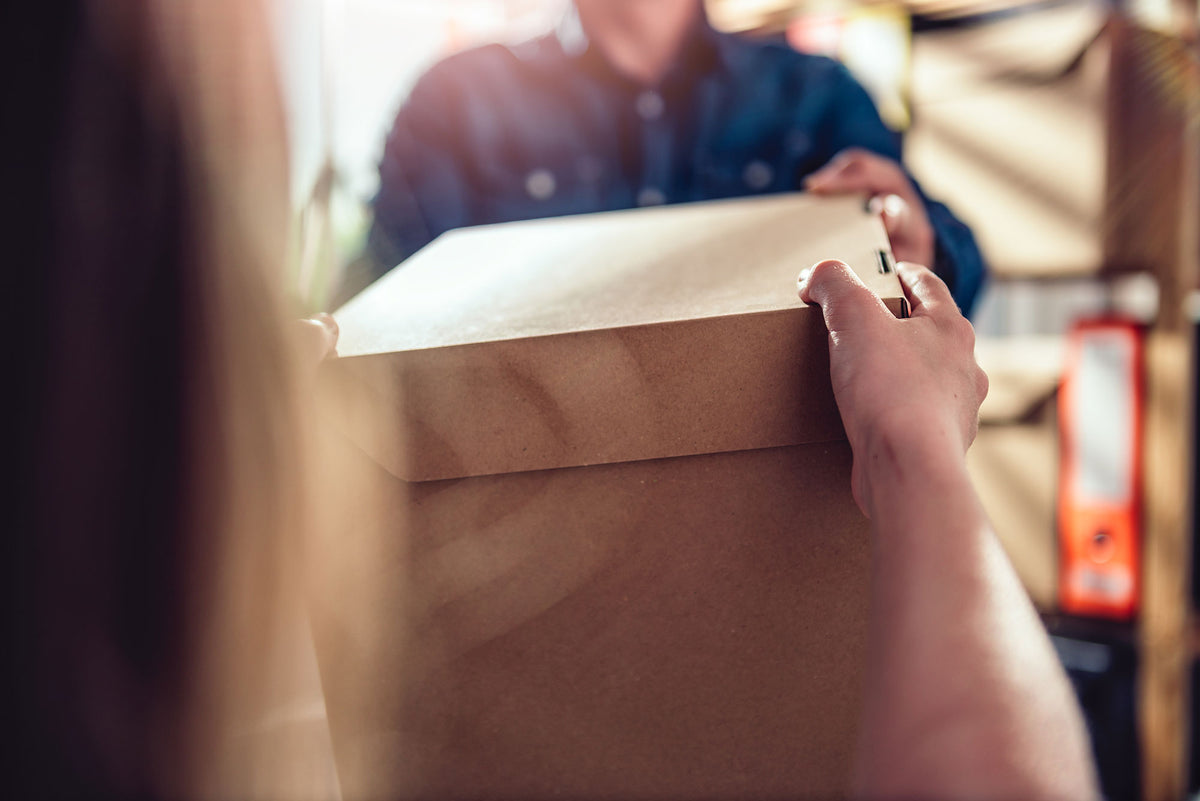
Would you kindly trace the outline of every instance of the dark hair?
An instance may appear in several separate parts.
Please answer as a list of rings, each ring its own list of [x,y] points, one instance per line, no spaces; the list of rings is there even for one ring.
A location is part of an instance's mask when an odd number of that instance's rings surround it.
[[[19,744],[4,788],[16,798],[157,798],[187,784],[187,750],[196,733],[186,704],[202,639],[196,625],[211,597],[210,576],[220,566],[217,526],[222,516],[199,508],[215,485],[198,472],[218,464],[226,419],[212,366],[222,295],[213,291],[211,227],[200,207],[214,196],[197,171],[180,98],[163,77],[149,0],[42,0],[5,4],[5,137],[12,174],[7,180],[9,306],[16,319],[7,346],[15,367],[7,375],[11,452],[18,479],[5,485],[8,636],[6,725]],[[217,443],[197,453],[198,437]],[[264,327],[275,323],[263,309]]]

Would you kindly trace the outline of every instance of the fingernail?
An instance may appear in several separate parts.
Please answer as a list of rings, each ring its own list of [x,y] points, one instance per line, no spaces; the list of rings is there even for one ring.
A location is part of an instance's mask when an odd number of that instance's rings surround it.
[[[906,204],[903,198],[896,194],[889,194],[882,199],[881,208],[884,214],[893,217],[898,217],[904,213]]]
[[[807,303],[806,293],[808,288],[808,282],[812,272],[812,268],[810,267],[800,271],[797,281],[797,293],[801,300]]]
[[[310,319],[320,324],[329,332],[336,337],[340,332],[339,326],[333,316],[329,313],[321,312],[311,316]]]

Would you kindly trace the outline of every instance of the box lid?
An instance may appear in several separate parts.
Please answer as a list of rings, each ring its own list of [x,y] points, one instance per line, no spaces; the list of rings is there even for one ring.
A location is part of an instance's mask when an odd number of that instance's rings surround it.
[[[353,438],[389,471],[405,480],[429,480],[770,447],[844,437],[829,383],[826,331],[818,309],[799,302],[794,281],[800,270],[824,258],[841,258],[899,314],[904,300],[882,223],[855,198],[821,198],[796,193],[484,226],[448,232],[338,310],[340,359],[327,365],[328,380],[400,417],[396,442],[361,429]]]

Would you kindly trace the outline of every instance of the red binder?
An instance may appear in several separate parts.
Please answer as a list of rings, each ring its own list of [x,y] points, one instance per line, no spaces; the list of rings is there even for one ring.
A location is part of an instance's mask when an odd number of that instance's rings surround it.
[[[1143,330],[1135,323],[1117,319],[1100,319],[1078,322],[1070,334],[1066,369],[1058,401],[1061,450],[1061,470],[1059,494],[1059,601],[1062,611],[1072,614],[1124,620],[1132,618],[1138,607],[1140,580],[1142,426],[1143,406]]]

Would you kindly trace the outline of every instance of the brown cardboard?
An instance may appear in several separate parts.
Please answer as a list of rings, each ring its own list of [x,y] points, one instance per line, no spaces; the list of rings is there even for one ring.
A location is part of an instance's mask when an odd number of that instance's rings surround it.
[[[891,253],[882,224],[854,198],[828,199],[792,194],[463,229],[443,236],[340,310],[339,370],[365,383],[362,392],[383,392],[402,385],[403,444],[368,442],[369,452],[399,478],[424,480],[780,446],[843,437],[829,385],[827,345],[819,310],[807,307],[795,296],[798,271],[824,258],[842,258],[899,313],[902,295],[895,275],[880,272],[880,252]]]
[[[850,453],[845,441],[761,450],[409,484],[377,468],[374,478],[395,504],[391,535],[365,551],[356,546],[361,529],[349,528],[331,539],[318,561],[337,566],[314,606],[314,630],[344,798],[828,798],[845,796],[859,711],[870,551],[868,527],[849,494]]]
[[[314,626],[340,777],[345,798],[662,798],[829,797],[845,795],[858,715],[867,605],[869,529],[850,496],[850,458],[829,388],[826,333],[818,311],[795,300],[795,273],[823,257],[843,258],[900,309],[897,279],[879,272],[876,251],[887,247],[882,225],[855,200],[819,200],[795,195],[499,226],[452,233],[338,313],[344,357],[330,366],[323,384],[365,411],[339,419],[367,470],[356,491],[374,490],[387,504],[317,545]],[[362,420],[382,413],[398,425],[393,436]]]
[[[1014,14],[976,26],[950,26],[914,37],[912,59],[913,125],[905,139],[905,160],[929,193],[945,202],[969,224],[986,256],[992,279],[1092,275],[1104,261],[1102,223],[1106,191],[1106,104],[1108,57],[1104,40],[1095,40],[1108,12],[1102,7],[1079,3],[1046,8],[1036,14]]]

